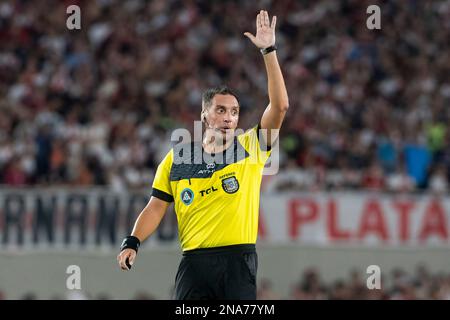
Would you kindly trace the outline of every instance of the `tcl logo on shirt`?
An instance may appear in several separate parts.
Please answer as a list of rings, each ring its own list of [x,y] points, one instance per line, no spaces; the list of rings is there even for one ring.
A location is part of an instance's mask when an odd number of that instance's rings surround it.
[[[214,192],[218,190],[219,189],[214,188],[214,186],[211,187],[207,189],[203,190],[200,191],[201,196],[204,196],[210,194],[212,192]]]

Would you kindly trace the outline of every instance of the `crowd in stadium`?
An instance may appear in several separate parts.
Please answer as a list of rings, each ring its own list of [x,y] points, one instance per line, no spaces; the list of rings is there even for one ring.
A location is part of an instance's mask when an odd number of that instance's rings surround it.
[[[450,300],[450,274],[446,273],[433,273],[429,271],[425,265],[419,265],[413,273],[407,272],[401,268],[396,268],[384,277],[383,274],[380,283],[381,289],[368,289],[367,284],[367,278],[370,276],[362,273],[356,270],[352,270],[346,279],[339,279],[333,282],[326,282],[321,279],[321,275],[317,268],[311,268],[303,271],[301,278],[292,288],[290,294],[286,297],[277,294],[272,285],[271,281],[263,279],[260,283],[258,295],[258,299],[287,299],[310,300],[413,300],[417,299],[422,300]]]
[[[431,272],[425,265],[420,265],[412,272],[407,272],[401,268],[394,269],[384,277],[382,276],[380,283],[381,289],[368,289],[366,283],[368,275],[362,273],[355,269],[350,272],[347,278],[329,282],[323,281],[317,268],[312,267],[303,271],[299,280],[293,282],[290,293],[285,296],[277,292],[273,282],[266,278],[260,278],[257,296],[257,300],[277,300],[281,299],[288,300],[417,300],[450,300],[450,273]],[[73,290],[64,295],[54,295],[50,299],[87,300],[103,300],[114,299],[108,293],[93,295],[80,290]],[[143,300],[168,299],[170,298],[162,293],[139,291],[129,299]],[[28,292],[19,298],[25,300],[44,299],[33,292]],[[0,290],[0,299],[11,299],[6,294]]]
[[[215,2],[190,0],[74,1],[81,7],[81,30],[67,30],[66,1],[50,1],[57,15],[48,15],[48,3],[41,1],[17,1],[5,0],[0,5],[0,184],[11,186],[36,185],[105,186],[118,191],[151,186],[155,168],[171,146],[170,135],[173,129],[181,127],[193,130],[193,120],[200,120],[201,92],[210,86],[227,84],[237,92],[242,107],[239,127],[246,129],[256,124],[268,102],[267,85],[263,61],[259,53],[243,34],[246,30],[254,33],[254,2],[234,1]],[[450,6],[448,1],[411,0],[381,1],[381,30],[368,30],[366,25],[368,1],[355,0],[321,0],[308,2],[287,0],[261,2],[270,13],[278,16],[277,33],[278,55],[285,77],[291,106],[283,127],[280,140],[280,157],[283,170],[268,187],[274,190],[292,189],[298,190],[351,188],[396,191],[430,190],[447,193],[450,179],[450,92],[449,71]]]

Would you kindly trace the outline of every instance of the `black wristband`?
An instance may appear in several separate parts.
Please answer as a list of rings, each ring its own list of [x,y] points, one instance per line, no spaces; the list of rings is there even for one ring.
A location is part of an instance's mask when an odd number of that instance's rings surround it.
[[[277,50],[277,46],[275,45],[271,45],[273,46],[268,46],[270,47],[260,49],[260,52],[264,55],[265,55],[273,51]]]
[[[128,236],[126,237],[125,237],[121,245],[120,250],[121,251],[123,251],[125,249],[130,248],[136,251],[137,254],[140,245],[140,241],[137,237],[133,236]]]

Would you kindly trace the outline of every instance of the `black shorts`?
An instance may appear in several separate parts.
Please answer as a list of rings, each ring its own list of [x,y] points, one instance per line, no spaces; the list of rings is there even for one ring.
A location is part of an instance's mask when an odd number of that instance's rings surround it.
[[[174,298],[177,300],[198,300],[235,299],[256,300],[256,278],[258,262],[257,255],[254,244],[241,244],[237,245],[192,250],[184,252],[176,276]]]

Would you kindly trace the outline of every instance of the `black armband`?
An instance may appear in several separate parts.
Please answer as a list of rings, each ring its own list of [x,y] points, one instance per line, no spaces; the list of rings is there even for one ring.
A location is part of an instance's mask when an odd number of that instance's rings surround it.
[[[125,249],[130,248],[136,251],[137,254],[138,250],[138,249],[140,245],[140,241],[137,237],[133,236],[129,236],[125,237],[121,245],[120,250],[121,251],[123,251]]]
[[[260,52],[264,55],[265,55],[273,51],[277,50],[277,46],[275,45],[271,45],[273,46],[270,46],[266,48],[260,49]]]

